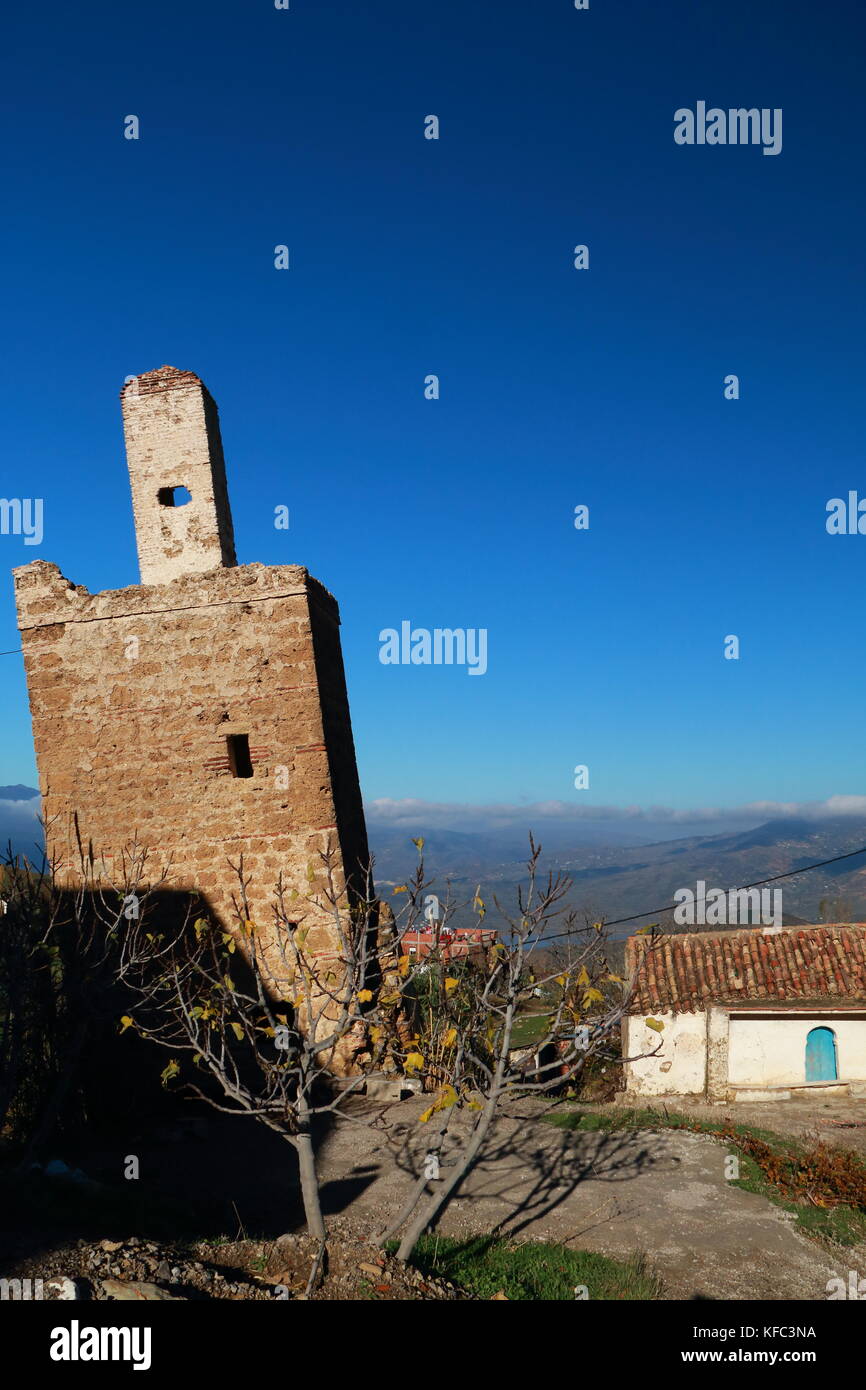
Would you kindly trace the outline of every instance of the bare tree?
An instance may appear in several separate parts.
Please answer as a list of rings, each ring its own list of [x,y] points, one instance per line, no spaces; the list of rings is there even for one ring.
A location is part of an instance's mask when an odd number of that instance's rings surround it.
[[[365,1050],[365,1006],[373,997],[376,958],[371,921],[374,905],[364,898],[353,900],[336,883],[333,852],[322,854],[324,888],[333,952],[313,951],[309,946],[311,907],[288,893],[281,876],[275,888],[271,922],[257,925],[252,922],[243,860],[232,866],[237,878],[234,924],[219,923],[200,905],[190,904],[181,921],[168,931],[151,909],[150,894],[143,894],[140,917],[127,925],[122,945],[120,976],[136,997],[135,1010],[120,1022],[173,1053],[162,1075],[165,1085],[177,1078],[185,1091],[223,1113],[255,1119],[287,1141],[296,1151],[307,1230],[324,1244],[327,1236],[320,1198],[313,1128],[315,1117],[337,1114],[363,1086],[364,1074],[353,1062],[354,1054]],[[333,1085],[334,1070],[354,1072],[340,1088]]]
[[[318,1116],[388,1126],[383,1115],[356,1114],[352,1104],[372,1072],[409,1076],[432,1097],[420,1121],[432,1130],[422,1171],[383,1241],[405,1226],[398,1253],[404,1260],[480,1158],[493,1120],[506,1097],[553,1096],[597,1055],[618,1025],[627,1001],[627,984],[609,970],[601,944],[601,925],[582,925],[562,905],[571,883],[563,874],[538,876],[539,849],[531,840],[527,885],[519,890],[516,916],[496,904],[504,929],[496,933],[485,926],[487,907],[476,892],[474,932],[453,935],[448,926],[456,907],[448,896],[441,921],[425,922],[423,840],[418,840],[419,862],[411,881],[393,891],[406,895],[398,916],[374,901],[369,873],[365,892],[353,899],[337,883],[331,851],[322,854],[324,892],[306,903],[277,880],[270,923],[254,925],[249,914],[249,882],[241,860],[236,866],[235,924],[230,928],[191,904],[181,924],[170,931],[153,916],[148,892],[141,897],[141,914],[124,927],[120,975],[138,999],[134,1011],[120,1022],[172,1052],[162,1079],[182,1081],[187,1093],[223,1112],[258,1120],[291,1144],[297,1153],[307,1226],[325,1251],[326,1229],[321,1207],[314,1128]],[[514,1024],[539,987],[547,1002],[547,1016],[527,1070],[514,1065]],[[551,923],[562,918],[573,948],[563,969],[536,974],[532,965]],[[432,1187],[454,1114],[465,1109],[476,1116],[440,1181]],[[331,949],[322,950],[322,901],[328,910]]]
[[[610,971],[601,945],[602,925],[582,923],[563,904],[572,883],[562,874],[539,875],[540,848],[531,839],[526,885],[519,889],[516,915],[511,915],[495,902],[503,927],[481,955],[456,960],[453,942],[441,928],[425,958],[412,963],[404,953],[399,961],[403,1010],[414,1000],[415,1038],[405,1062],[436,1094],[420,1122],[433,1123],[423,1166],[403,1207],[380,1237],[383,1243],[403,1230],[397,1255],[405,1260],[481,1158],[492,1125],[506,1098],[529,1096],[551,1097],[582,1071],[618,1027],[628,1000],[627,983]],[[533,1064],[518,1071],[513,1060],[514,1024],[539,990],[549,1001],[546,1022],[532,1048]],[[543,947],[545,931],[556,921],[569,945],[552,968],[539,974],[532,968]],[[476,1113],[467,1133],[454,1139],[452,1117],[464,1107]],[[423,862],[408,890],[411,903],[417,906],[423,886]],[[478,892],[473,905],[481,928],[488,911]],[[452,1140],[449,1166],[440,1168],[446,1137]]]

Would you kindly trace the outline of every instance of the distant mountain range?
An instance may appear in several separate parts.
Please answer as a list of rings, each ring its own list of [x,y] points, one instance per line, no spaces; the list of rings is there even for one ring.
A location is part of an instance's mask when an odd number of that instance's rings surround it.
[[[612,935],[625,936],[653,919],[669,927],[672,915],[661,913],[678,889],[695,887],[700,880],[709,888],[733,889],[866,847],[866,818],[852,815],[814,819],[775,819],[737,832],[622,844],[622,827],[609,827],[620,843],[599,842],[599,827],[582,824],[578,832],[553,827],[545,840],[542,833],[542,867],[564,871],[572,881],[568,905],[610,922],[639,913],[653,914],[612,929]],[[480,833],[436,829],[425,835],[421,825],[416,833],[424,838],[425,876],[432,880],[428,891],[446,899],[450,880],[452,900],[462,905],[454,920],[464,924],[472,918],[467,906],[479,884],[490,911],[487,924],[494,927],[493,895],[509,910],[515,905],[518,885],[525,881],[528,840],[510,829]],[[805,873],[796,873],[779,884],[786,923],[820,920],[823,902],[825,919],[866,921],[866,853]],[[0,850],[11,841],[14,850],[35,859],[42,840],[37,789],[19,785],[0,787]],[[372,819],[369,828],[376,883],[385,899],[392,899],[391,889],[406,882],[418,863],[418,852],[409,833]],[[640,840],[640,833],[629,829],[629,839]]]
[[[0,801],[16,801],[31,800],[39,796],[38,790],[21,784],[6,786],[0,786]]]
[[[8,786],[0,786],[0,856],[5,854],[11,843],[12,852],[24,855],[33,862],[40,862],[43,842],[42,829],[38,822],[40,807],[39,790],[19,784]]]
[[[692,888],[701,880],[708,888],[737,888],[866,846],[866,819],[852,816],[815,820],[777,819],[737,833],[690,837],[635,846],[591,846],[543,848],[544,868],[562,869],[572,881],[569,904],[610,921],[644,912],[653,914],[613,931],[625,936],[654,918],[670,926],[671,916],[660,913],[678,889]],[[424,840],[425,874],[435,880],[429,891],[442,895],[450,878],[454,900],[468,901],[479,882],[486,902],[495,894],[507,908],[515,903],[517,885],[525,879],[526,848],[517,849],[511,836],[500,843],[495,836],[436,831]],[[818,921],[822,903],[839,920],[866,920],[866,853],[860,856],[786,879],[774,886],[781,891],[785,922]],[[370,833],[376,859],[375,878],[383,890],[404,882],[417,863],[417,851],[405,832],[374,825]]]

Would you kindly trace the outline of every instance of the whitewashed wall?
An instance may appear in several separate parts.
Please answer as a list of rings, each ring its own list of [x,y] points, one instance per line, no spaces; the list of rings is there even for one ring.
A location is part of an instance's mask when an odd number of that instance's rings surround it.
[[[730,1018],[728,1078],[731,1085],[784,1085],[804,1083],[806,1038],[812,1028],[823,1026],[831,1028],[836,1035],[839,1080],[866,1080],[866,1020],[827,1016],[792,1018],[784,1016],[770,1019]]]
[[[662,1013],[651,1015],[666,1025],[661,1035],[647,1027],[643,1017],[628,1017],[624,1030],[624,1055],[631,1057],[651,1051],[661,1042],[661,1051],[655,1056],[635,1061],[626,1068],[626,1087],[628,1091],[646,1095],[703,1093],[706,1085],[706,1013],[680,1014]],[[662,1064],[670,1063],[669,1070],[662,1070]]]

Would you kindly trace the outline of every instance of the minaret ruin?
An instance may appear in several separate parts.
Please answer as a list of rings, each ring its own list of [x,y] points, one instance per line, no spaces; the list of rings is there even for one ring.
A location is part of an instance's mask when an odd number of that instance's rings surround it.
[[[27,679],[49,857],[60,882],[73,887],[83,880],[79,845],[92,854],[96,877],[106,885],[119,883],[125,847],[134,840],[148,851],[148,880],[166,871],[168,888],[200,891],[227,925],[233,920],[237,879],[228,863],[243,858],[254,915],[267,922],[278,875],[305,900],[314,894],[322,849],[333,846],[339,882],[359,883],[369,858],[334,598],[299,565],[237,564],[217,409],[204,384],[192,373],[164,367],[129,380],[121,395],[142,584],[93,594],[66,579],[54,564],[39,560],[14,570],[16,600]],[[327,950],[333,939],[325,910],[309,915],[311,950]]]
[[[193,374],[167,366],[128,381],[121,395],[122,411],[142,585],[165,584],[184,574],[237,565],[217,407],[203,383]],[[181,491],[190,494],[188,504],[177,496]]]

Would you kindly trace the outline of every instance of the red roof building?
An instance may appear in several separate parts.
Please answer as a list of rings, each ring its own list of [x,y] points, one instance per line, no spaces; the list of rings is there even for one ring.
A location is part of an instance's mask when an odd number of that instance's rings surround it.
[[[633,937],[626,942],[625,963],[629,992],[623,1024],[623,1056],[627,1092],[636,1095],[696,1095],[717,1101],[786,1097],[793,1093],[830,1091],[866,1099],[866,924],[827,924],[768,930],[758,928]]]

